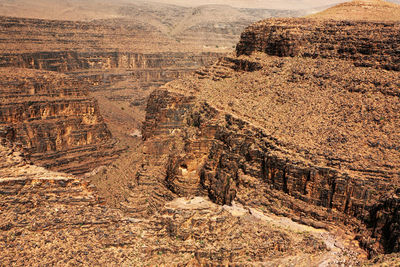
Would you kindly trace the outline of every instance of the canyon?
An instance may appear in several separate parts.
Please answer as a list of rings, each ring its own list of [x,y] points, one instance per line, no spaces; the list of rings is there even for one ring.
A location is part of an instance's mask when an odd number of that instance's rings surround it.
[[[127,108],[136,109],[136,114],[128,118],[131,132],[140,127],[140,119],[144,111],[144,104],[151,87],[155,87],[209,63],[221,53],[209,51],[188,52],[184,46],[180,47],[175,52],[160,48],[173,46],[169,40],[164,40],[142,30],[133,30],[128,27],[122,27],[121,32],[115,32],[115,25],[66,21],[51,21],[2,17],[0,23],[2,30],[0,64],[2,74],[1,117],[1,124],[14,127],[16,139],[29,153],[34,163],[51,169],[81,175],[91,171],[96,167],[112,162],[128,146],[120,144],[107,127],[99,111],[99,105],[105,111],[118,105],[116,101],[121,100],[127,104]],[[156,39],[151,48],[145,46],[152,38]],[[93,97],[99,96],[96,101]]]
[[[321,224],[328,228],[343,224],[354,233],[355,237],[370,254],[399,252],[399,246],[399,138],[398,134],[399,94],[398,38],[399,22],[338,21],[303,19],[273,19],[253,24],[243,32],[234,57],[224,57],[211,67],[197,71],[192,77],[174,81],[151,94],[148,104],[143,136],[147,146],[168,157],[165,178],[168,188],[180,196],[205,195],[218,204],[231,204],[234,199],[247,206],[264,207],[275,213],[290,217],[296,221],[306,221],[315,226]],[[160,152],[160,147],[167,147],[170,139],[169,149]]]
[[[110,163],[118,157],[118,149],[115,145],[116,141],[112,136],[101,116],[96,101],[88,95],[87,87],[80,81],[69,76],[53,72],[15,68],[0,68],[2,78],[1,83],[2,90],[0,94],[0,126],[8,129],[8,136],[12,138],[12,142],[22,148],[30,160],[44,167],[60,171],[78,174],[82,174],[92,170],[96,165]]]
[[[356,0],[304,18],[275,18],[254,22],[244,15],[264,16],[267,11],[215,6],[185,7],[167,5],[155,9],[155,4],[138,2],[123,7],[100,2],[95,20],[88,6],[70,7],[76,17],[65,20],[61,16],[71,16],[68,10],[50,16],[37,9],[34,18],[0,17],[0,209],[0,263],[13,266],[68,265],[193,266],[396,266],[400,258],[400,142],[399,127],[400,101],[399,6],[376,0]],[[273,11],[275,15],[307,15],[303,11]],[[228,23],[222,26],[203,14],[208,14]],[[223,9],[232,13],[231,21],[228,15],[217,17]]]
[[[18,68],[16,76],[7,78],[11,83],[4,83],[4,87],[14,88],[16,94],[21,89],[31,92],[22,99],[15,95],[13,100],[8,100],[9,95],[3,95],[1,104],[4,114],[0,123],[4,125],[14,125],[22,145],[32,153],[31,159],[36,164],[55,170],[81,175],[110,162],[129,147],[132,137],[139,136],[148,96],[152,90],[171,80],[182,77],[200,67],[209,65],[219,57],[231,51],[245,26],[264,17],[306,14],[310,11],[251,9],[243,9],[224,6],[201,6],[192,8],[165,4],[161,5],[150,2],[115,3],[111,4],[103,2],[60,2],[49,3],[44,0],[33,3],[24,3],[20,1],[8,2],[0,5],[0,14],[7,14],[0,18],[0,67],[3,73],[13,73],[11,68]],[[35,92],[31,87],[52,87],[48,83],[54,75],[50,72],[62,73],[57,79],[75,80],[70,90],[77,90],[77,95],[72,94]],[[62,118],[66,118],[66,112],[71,116],[82,117],[81,112],[96,113],[96,131],[91,123],[81,123],[82,119],[69,119],[69,123],[57,122]],[[47,71],[51,78],[25,83],[26,79],[35,75],[34,70]],[[43,97],[55,98],[51,105],[43,101],[32,106],[33,101]],[[14,110],[16,102],[23,109],[37,109],[35,116],[30,110],[21,116],[21,111]],[[50,117],[45,126],[39,126],[41,120]],[[41,137],[48,139],[47,144],[40,141]],[[54,11],[47,13],[50,9],[43,6],[54,7]],[[11,120],[7,116],[20,116]],[[57,126],[59,133],[52,133]],[[27,76],[21,74],[26,69]],[[30,121],[36,121],[35,127]],[[20,83],[16,87],[12,83]]]

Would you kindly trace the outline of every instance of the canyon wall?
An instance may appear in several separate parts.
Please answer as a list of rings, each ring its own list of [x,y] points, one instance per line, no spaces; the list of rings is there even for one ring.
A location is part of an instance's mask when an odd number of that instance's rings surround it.
[[[354,232],[361,246],[373,253],[378,252],[394,253],[400,249],[400,204],[398,148],[396,144],[398,139],[398,79],[399,75],[397,45],[399,23],[325,22],[304,19],[264,21],[249,27],[243,35],[237,49],[238,57],[226,57],[211,67],[200,70],[187,79],[170,83],[163,88],[152,93],[148,102],[146,118],[143,128],[143,135],[150,152],[168,158],[165,173],[165,181],[169,189],[182,196],[207,194],[214,202],[221,204],[231,204],[233,200],[252,206],[261,206],[280,214],[314,225],[319,222],[340,225]],[[301,133],[304,125],[312,130],[317,129],[313,146],[305,146],[314,139],[296,138],[291,129]],[[364,151],[364,140],[383,135],[388,136],[384,144],[379,142]],[[373,101],[374,109],[370,106],[361,113],[354,109],[353,97],[362,102]],[[380,113],[380,121],[384,126],[375,127],[377,120],[370,116],[380,109],[380,105],[387,106]],[[304,115],[295,113],[304,96],[309,103],[303,105]],[[359,136],[353,139],[350,135],[339,138],[343,131],[358,131]],[[280,110],[289,105],[287,121]],[[288,129],[280,135],[275,133],[278,127]],[[325,127],[338,127],[330,134],[325,131]],[[353,125],[359,121],[365,125],[359,129]],[[361,154],[354,154],[353,148],[359,146]],[[332,111],[335,115],[319,121]],[[370,155],[369,149],[377,156],[374,160]],[[311,116],[313,112],[322,112],[316,117]],[[349,49],[350,45],[355,48],[352,53]],[[367,33],[364,28],[373,29]],[[352,90],[359,87],[364,90]]]
[[[0,125],[12,128],[12,141],[22,147],[33,162],[51,169],[79,174],[85,173],[97,166],[108,163],[117,157],[117,150],[113,148],[115,141],[112,137],[99,112],[97,102],[88,96],[87,85],[67,75],[43,71],[9,68],[1,68],[2,77],[1,84]]]
[[[89,22],[48,20],[0,17],[0,65],[3,76],[1,80],[0,98],[4,99],[0,105],[0,123],[15,128],[15,142],[26,149],[34,163],[51,169],[79,174],[90,171],[95,167],[108,163],[115,159],[124,148],[117,145],[100,114],[98,102],[88,96],[89,92],[100,92],[96,97],[106,114],[106,119],[113,129],[118,129],[112,123],[115,119],[114,110],[108,113],[108,106],[120,110],[121,103],[128,108],[132,102],[136,102],[133,118],[136,125],[130,125],[130,121],[121,122],[122,126],[129,125],[129,129],[121,130],[121,134],[128,135],[141,122],[144,99],[148,96],[150,87],[156,87],[190,72],[201,66],[210,64],[221,54],[186,45],[178,45],[176,41],[164,36],[149,25],[145,26],[117,21],[95,21]]]
[[[357,66],[380,68],[399,71],[400,65],[398,60],[400,48],[400,36],[392,33],[400,30],[399,22],[374,22],[338,21],[331,21],[299,19],[275,19],[256,23],[248,27],[241,35],[241,39],[236,48],[237,55],[249,55],[256,51],[262,52],[272,56],[291,57],[328,58],[326,59],[334,58],[352,61],[356,67]]]
[[[22,18],[0,17],[0,46],[2,50],[0,62],[1,67],[19,67],[40,69],[65,72],[79,70],[96,69],[107,70],[117,68],[121,69],[184,68],[193,68],[209,64],[225,50],[213,48],[208,49],[196,43],[182,43],[166,36],[150,25],[137,25],[133,21],[115,20],[101,20],[89,22],[28,19]]]
[[[164,52],[151,54],[152,53],[116,52],[107,52],[95,51],[91,52],[63,51],[58,52],[15,53],[3,53],[0,57],[0,67],[11,67],[26,68],[62,72],[71,72],[81,70],[101,70],[120,69],[137,70],[149,69],[149,71],[156,69],[160,71],[174,69],[189,72],[197,67],[211,64],[217,58],[219,54],[210,52],[194,53],[172,52],[168,53]]]
[[[0,55],[0,67],[15,67],[70,73],[82,80],[90,82],[93,86],[90,90],[98,90],[102,87],[106,87],[116,82],[130,79],[137,83],[142,87],[159,86],[167,82],[180,77],[193,71],[200,67],[212,64],[221,54],[212,52],[202,52],[198,53],[186,52],[139,53],[131,52],[104,52],[98,51],[88,52],[68,51],[48,52],[42,51],[33,53],[4,53]]]

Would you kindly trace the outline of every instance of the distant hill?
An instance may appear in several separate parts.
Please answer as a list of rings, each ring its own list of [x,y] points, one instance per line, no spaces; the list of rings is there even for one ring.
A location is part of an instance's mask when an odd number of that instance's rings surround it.
[[[300,10],[289,9],[241,8],[224,5],[199,5],[210,1],[195,2],[200,6],[181,6],[170,4],[178,1],[171,1],[163,0],[159,3],[146,1],[124,0],[107,1],[103,0],[39,0],[35,1],[19,0],[1,0],[0,5],[0,16],[57,20],[88,21],[117,25],[124,25],[136,30],[143,29],[147,32],[158,33],[164,38],[172,39],[181,43],[190,44],[194,43],[207,48],[232,48],[237,42],[241,33],[245,27],[256,21],[273,17],[298,17],[318,12],[330,6],[316,7],[312,4],[306,4]],[[260,6],[249,3],[247,7]],[[236,1],[227,1],[231,4]]]
[[[323,0],[325,1],[317,0],[255,0],[200,0],[196,1],[178,0],[157,0],[157,2],[167,3],[172,4],[184,6],[195,6],[213,4],[221,4],[228,5],[239,8],[251,8],[274,9],[284,9],[289,10],[304,9],[317,8],[321,6],[332,5],[344,2],[347,0]]]
[[[343,3],[336,6],[330,8],[319,13],[311,15],[308,17],[317,18],[330,19],[341,20],[345,19],[358,20],[365,20],[388,21],[400,21],[400,4],[391,3],[381,0],[354,0],[354,1]],[[400,2],[399,0],[391,2]]]
[[[69,20],[83,20],[123,18],[130,17],[127,12],[135,8],[143,12],[151,12],[154,16],[165,17],[167,11],[171,20],[178,20],[184,16],[186,16],[185,12],[205,6],[219,8],[229,15],[229,11],[236,10],[240,12],[244,9],[260,10],[265,15],[270,16],[272,11],[282,15],[292,15],[287,13],[294,12],[311,13],[315,8],[319,9],[344,1],[340,0],[317,1],[313,0],[291,1],[260,1],[256,0],[248,1],[238,1],[202,0],[194,2],[175,0],[156,0],[152,1],[124,0],[115,0],[111,1],[103,0],[39,0],[35,1],[21,0],[2,0],[0,3],[0,15],[7,16],[44,19]],[[235,19],[238,14],[232,13],[229,20]],[[211,17],[205,17],[202,19],[208,19]]]

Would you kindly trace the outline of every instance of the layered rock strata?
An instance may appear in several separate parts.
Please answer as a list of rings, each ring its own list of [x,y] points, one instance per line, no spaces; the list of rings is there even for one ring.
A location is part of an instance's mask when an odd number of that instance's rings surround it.
[[[83,84],[90,84],[89,89],[98,102],[103,112],[104,118],[118,138],[130,138],[129,134],[138,130],[144,117],[145,102],[152,88],[156,88],[167,82],[185,75],[200,67],[210,64],[226,50],[213,48],[206,48],[201,45],[190,43],[181,43],[156,30],[153,26],[136,21],[114,20],[101,20],[88,22],[76,21],[64,21],[0,17],[0,66],[8,68],[22,68],[52,71],[70,74]],[[117,112],[125,114],[117,116]]]
[[[0,57],[0,67],[14,67],[38,69],[62,72],[67,72],[95,70],[105,72],[115,69],[132,71],[139,81],[146,83],[149,75],[153,77],[160,76],[155,80],[164,82],[169,81],[180,75],[187,73],[199,67],[210,64],[222,53],[191,44],[181,44],[174,40],[166,37],[149,26],[131,25],[123,21],[100,21],[90,22],[46,20],[0,17],[0,46],[2,50]],[[103,79],[98,79],[93,82],[102,83]]]
[[[398,71],[400,70],[400,64],[398,59],[400,36],[392,33],[398,32],[400,27],[398,22],[383,22],[332,21],[297,19],[274,19],[276,20],[263,21],[252,25],[243,32],[239,43],[236,50],[237,56],[244,55],[249,55],[256,51],[262,52],[272,56],[293,57],[336,59],[348,60],[354,63],[355,66],[381,68]]]
[[[236,200],[247,205],[264,206],[277,213],[316,225],[320,222],[344,225],[354,232],[361,245],[371,252],[399,252],[400,152],[398,148],[399,102],[399,55],[397,51],[399,23],[341,22],[302,19],[264,21],[251,26],[244,32],[237,48],[237,57],[222,59],[212,67],[201,70],[188,79],[171,82],[162,90],[155,91],[149,98],[143,136],[147,143],[156,143],[161,148],[172,142],[169,149],[158,149],[156,154],[163,154],[169,158],[166,169],[165,180],[169,188],[178,195],[207,195],[216,203],[229,204]]]
[[[59,20],[51,20],[20,18],[7,17],[1,16],[0,21],[1,29],[0,34],[2,37],[0,44],[3,53],[11,53],[18,51],[21,53],[33,53],[39,51],[49,52],[78,51],[84,52],[95,51],[101,51],[112,52],[119,51],[123,52],[132,51],[132,44],[135,43],[136,52],[152,51],[152,47],[158,47],[162,52],[171,51],[167,47],[162,46],[171,42],[171,40],[161,35],[152,28],[138,25],[131,27],[122,21],[96,21],[90,22]],[[150,41],[153,46],[148,46]],[[15,38],[8,38],[11,36]]]
[[[117,150],[113,148],[115,142],[105,124],[99,112],[97,102],[92,98],[88,97],[87,87],[79,81],[69,76],[50,72],[21,69],[1,68],[2,77],[0,91],[1,102],[0,107],[0,126],[10,128],[9,133],[12,137],[12,141],[24,149],[34,163],[51,169],[79,174],[87,172],[93,168],[109,162],[117,157]]]
[[[110,208],[100,196],[89,182],[63,173],[52,172],[31,164],[19,151],[4,140],[8,136],[9,128],[0,130],[1,137],[0,152],[1,159],[0,172],[0,260],[4,265],[22,265],[39,266],[47,264],[108,265],[169,265],[242,264],[248,261],[273,264],[279,262],[321,263],[326,262],[357,263],[356,253],[352,252],[350,247],[341,247],[335,250],[335,255],[327,248],[329,243],[322,240],[335,238],[327,232],[309,227],[305,227],[278,217],[270,217],[259,211],[246,209],[239,205],[232,207],[223,207],[215,204],[204,198],[185,199],[181,198],[167,201],[166,196],[172,194],[158,181],[158,198],[163,198],[156,210],[152,208],[155,189],[149,181],[138,181],[137,191],[124,209]],[[146,199],[145,207],[138,202],[139,198]],[[275,223],[286,226],[277,230]],[[147,213],[138,213],[137,209],[144,209]],[[251,245],[257,240],[257,246]]]
[[[219,54],[210,52],[198,53],[189,53],[177,52],[150,54],[152,53],[114,52],[75,52],[64,51],[60,52],[47,52],[46,51],[33,53],[3,53],[0,57],[0,67],[10,67],[27,68],[63,72],[69,72],[87,70],[104,70],[117,69],[138,70],[138,78],[141,78],[140,71],[148,70],[149,73],[157,71],[161,76],[163,72],[174,71],[178,73],[186,73],[196,68],[210,64],[217,58]]]

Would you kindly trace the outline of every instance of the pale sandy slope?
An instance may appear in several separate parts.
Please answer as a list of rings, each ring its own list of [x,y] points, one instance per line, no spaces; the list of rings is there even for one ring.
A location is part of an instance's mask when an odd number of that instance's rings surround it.
[[[223,4],[241,8],[255,8],[278,9],[304,9],[313,8],[335,4],[345,2],[345,0],[200,0],[196,1],[178,0],[157,0],[158,2],[175,4],[185,6],[191,6],[211,4]]]
[[[393,21],[400,21],[400,5],[395,3],[390,3],[386,1],[380,0],[354,0],[354,1],[343,3],[335,6],[316,14],[309,16],[315,18],[330,19],[341,20],[345,19],[360,20]]]
[[[228,5],[239,8],[260,8],[267,9],[304,10],[327,6],[345,1],[342,0],[286,0],[282,1],[274,0],[203,0],[196,1],[178,0],[157,0],[151,1],[129,0],[115,0],[111,1],[103,0],[37,0],[33,1],[29,0],[0,0],[0,15],[4,16],[23,17],[46,19],[79,20],[104,19],[120,18],[122,13],[127,10],[130,6],[155,5],[151,2],[156,2],[155,9],[171,9],[171,6],[164,6],[170,4],[182,7],[191,7],[214,4],[221,5]]]

